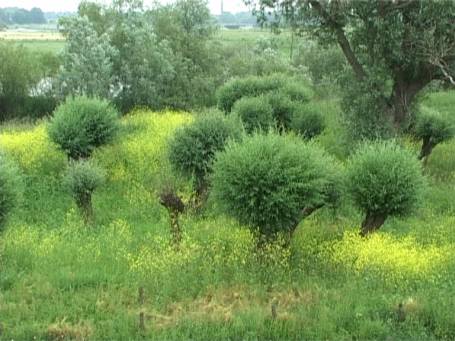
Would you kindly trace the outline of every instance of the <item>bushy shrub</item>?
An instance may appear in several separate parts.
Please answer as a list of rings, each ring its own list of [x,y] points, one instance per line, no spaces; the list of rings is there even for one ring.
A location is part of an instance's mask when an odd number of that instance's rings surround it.
[[[259,129],[266,130],[276,125],[273,113],[273,109],[272,107],[264,96],[258,97],[245,97],[236,102],[233,108],[233,113],[239,117],[242,121],[247,132],[250,133],[254,131]]]
[[[92,221],[93,217],[92,196],[95,190],[105,182],[105,175],[102,169],[85,160],[78,161],[74,161],[70,163],[69,167],[64,179],[64,183],[65,185],[72,195],[86,223],[90,223]]]
[[[207,188],[207,177],[210,173],[212,169],[213,158],[216,152],[223,150],[228,139],[233,138],[239,138],[241,133],[241,124],[236,123],[233,118],[228,118],[220,112],[211,112],[197,118],[191,123],[177,130],[169,143],[169,159],[173,167],[183,175],[193,177],[194,181],[194,189],[198,195],[203,194]]]
[[[291,126],[291,122],[296,108],[296,104],[285,94],[279,91],[268,93],[265,97],[272,108],[273,116],[279,129],[282,130],[288,130]]]
[[[291,79],[286,81],[280,89],[280,92],[291,100],[295,102],[305,103],[310,101],[313,96],[313,92],[306,83],[302,81],[294,80]]]
[[[236,79],[227,83],[218,90],[217,94],[218,104],[218,108],[226,113],[230,113],[235,103],[243,97],[254,97],[280,88],[285,83],[284,78],[276,75],[265,77],[249,77],[241,79]]]
[[[2,154],[0,152],[0,233],[6,220],[8,216],[11,211],[18,203],[23,188],[22,186],[22,182],[18,168]]]
[[[256,134],[236,143],[229,144],[225,151],[218,154],[213,169],[213,183],[212,193],[215,200],[226,213],[238,219],[242,224],[246,224],[259,231],[261,235],[269,237],[274,235],[278,232],[292,233],[302,219],[318,208],[322,207],[329,197],[331,177],[328,173],[326,167],[331,167],[332,161],[327,155],[313,144],[306,143],[296,137],[273,134],[264,135]]]
[[[438,112],[423,108],[423,109],[416,118],[416,122],[414,135],[423,142],[419,159],[426,159],[431,153],[434,147],[441,143],[450,139],[455,136],[455,126],[453,121],[449,117],[445,116]]]
[[[387,142],[379,141],[364,144],[352,157],[348,169],[349,189],[357,206],[365,213],[365,219],[362,224],[361,234],[364,236],[380,228],[389,216],[406,215],[416,206],[421,198],[424,181],[421,166],[412,153],[392,141]]]
[[[57,108],[51,121],[48,127],[48,132],[52,141],[59,145],[62,150],[72,159],[86,158],[91,155],[94,149],[111,141],[114,137],[118,128],[118,113],[115,108],[110,105],[106,100],[92,99],[85,97],[77,97],[75,98],[69,98]]]
[[[324,118],[320,112],[314,107],[308,104],[302,104],[295,107],[292,119],[291,125],[291,129],[306,139],[311,139],[320,134],[321,134],[325,127],[325,123]]]
[[[26,98],[23,103],[24,109],[23,117],[28,117],[34,119],[38,119],[53,113],[57,106],[57,99],[53,97],[49,96],[39,95],[41,96],[35,96]]]

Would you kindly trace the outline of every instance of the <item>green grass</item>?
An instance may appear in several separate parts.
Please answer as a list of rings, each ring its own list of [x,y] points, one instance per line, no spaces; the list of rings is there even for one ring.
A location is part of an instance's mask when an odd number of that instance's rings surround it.
[[[65,41],[61,40],[17,40],[16,43],[25,47],[29,49],[33,52],[42,52],[49,53],[58,54],[63,51],[65,45]]]
[[[428,164],[429,188],[421,208],[410,218],[389,220],[380,232],[364,241],[356,234],[362,217],[353,208],[347,198],[339,211],[322,210],[300,225],[290,249],[275,243],[257,253],[255,247],[256,241],[248,229],[219,214],[211,204],[203,214],[185,214],[181,222],[186,235],[179,251],[170,246],[168,215],[157,202],[158,183],[171,172],[166,156],[166,142],[176,128],[192,119],[190,114],[135,112],[123,118],[121,133],[116,142],[97,151],[93,160],[107,170],[108,182],[94,197],[96,224],[85,227],[71,198],[61,187],[61,179],[66,167],[66,158],[46,137],[45,122],[23,126],[11,124],[0,129],[0,146],[21,168],[27,187],[22,205],[13,214],[0,238],[0,340],[169,340],[184,339],[207,340],[412,340],[450,340],[455,338],[455,295],[455,232],[454,141],[437,147]],[[340,136],[344,134],[336,119],[339,109],[336,101],[324,101],[319,104],[328,115],[328,129],[317,141],[342,160],[348,154]],[[455,103],[454,92],[432,95],[426,104],[437,107],[439,103]],[[145,304],[138,303],[138,287],[145,289]],[[145,316],[145,331],[138,327],[140,312]],[[403,305],[404,321],[399,320],[398,306]],[[276,306],[277,318],[272,318],[272,306]],[[188,197],[189,181],[182,193]]]

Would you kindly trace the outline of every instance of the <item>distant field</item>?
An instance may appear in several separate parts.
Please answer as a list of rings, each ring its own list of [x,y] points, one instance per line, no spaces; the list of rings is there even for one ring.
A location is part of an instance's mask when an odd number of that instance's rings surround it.
[[[37,52],[45,52],[58,53],[62,51],[64,47],[65,41],[63,36],[59,32],[45,31],[23,30],[13,30],[9,31],[0,32],[0,38],[9,41],[14,41],[20,44]]]
[[[65,40],[15,40],[17,43],[36,52],[48,52],[56,54],[60,53],[64,48],[65,44]]]
[[[43,41],[63,41],[64,37],[60,33],[56,32],[28,30],[9,30],[7,31],[0,32],[0,39],[13,40],[23,40],[30,41],[34,40]]]
[[[64,37],[59,33],[54,31],[38,30],[12,30],[10,31],[0,32],[0,39],[4,39],[10,41],[15,41],[26,47],[36,51],[58,53],[62,51],[64,47],[65,41]],[[279,43],[280,50],[283,54],[287,54],[290,49],[290,32],[284,32],[278,36],[269,30],[253,29],[234,29],[232,30],[221,30],[215,35],[215,39],[219,39],[223,44],[230,45],[253,45],[255,41],[261,38],[275,38]]]

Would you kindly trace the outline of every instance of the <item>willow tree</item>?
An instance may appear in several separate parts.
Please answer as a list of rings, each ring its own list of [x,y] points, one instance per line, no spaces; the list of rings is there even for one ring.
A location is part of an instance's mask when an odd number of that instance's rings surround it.
[[[351,67],[358,84],[365,89],[365,93],[374,93],[375,104],[393,124],[396,132],[406,127],[412,117],[412,109],[421,90],[434,80],[441,80],[455,85],[455,0],[370,0],[366,1],[346,0],[244,0],[254,8],[259,20],[263,22],[272,20],[275,24],[285,21],[294,28],[306,31],[321,42],[332,42],[338,44]],[[362,115],[368,115],[367,109]]]

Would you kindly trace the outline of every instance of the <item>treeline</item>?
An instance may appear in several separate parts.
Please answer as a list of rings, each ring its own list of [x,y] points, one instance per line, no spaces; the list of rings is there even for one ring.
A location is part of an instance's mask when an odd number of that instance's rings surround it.
[[[47,21],[43,12],[40,8],[33,8],[29,11],[25,9],[13,7],[11,8],[0,8],[0,25],[9,25],[16,24],[20,25],[27,24],[43,24],[47,22]]]

